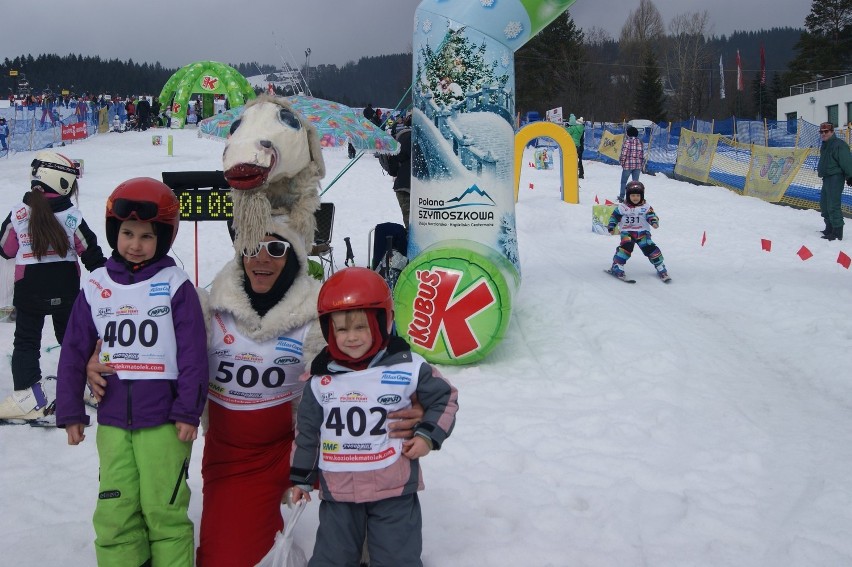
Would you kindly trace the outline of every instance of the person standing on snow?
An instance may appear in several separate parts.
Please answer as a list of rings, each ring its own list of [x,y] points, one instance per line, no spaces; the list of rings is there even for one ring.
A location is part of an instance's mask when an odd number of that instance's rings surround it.
[[[14,305],[16,309],[15,331],[11,364],[14,392],[0,403],[0,419],[34,420],[44,416],[44,409],[51,400],[47,400],[41,382],[40,353],[45,316],[51,316],[57,342],[62,345],[73,304],[80,289],[79,257],[89,272],[102,266],[106,261],[94,235],[71,200],[77,194],[79,170],[69,158],[51,151],[39,151],[31,163],[31,188],[12,210],[0,227],[0,256],[15,260]]]
[[[852,155],[846,142],[835,135],[833,123],[823,122],[819,127],[819,131],[822,142],[820,149],[820,156],[817,167],[817,174],[822,180],[822,186],[820,196],[820,211],[825,223],[825,229],[822,238],[830,241],[843,239],[843,230],[844,222],[841,207],[841,197],[845,180],[847,185],[852,186]]]
[[[9,128],[6,121],[5,117],[0,117],[0,150],[4,151],[8,151],[7,138],[9,134]]]
[[[644,151],[642,143],[638,138],[638,131],[634,126],[627,126],[619,160],[622,167],[622,171],[619,195],[617,199],[619,203],[625,202],[625,191],[628,177],[632,176],[634,182],[638,181],[644,161]]]
[[[574,142],[577,151],[578,161],[578,179],[584,179],[584,170],[582,162],[584,138],[584,130],[585,128],[583,118],[576,119],[574,114],[572,113],[569,118],[569,124],[567,131]]]
[[[204,318],[197,293],[186,273],[167,254],[177,236],[181,206],[170,188],[156,179],[141,177],[121,182],[106,201],[105,230],[113,254],[104,266],[91,274],[74,302],[66,345],[60,354],[56,410],[56,425],[65,428],[69,445],[78,445],[85,440],[85,427],[90,422],[83,400],[90,351],[102,340],[101,359],[110,363],[117,374],[108,377],[108,394],[99,400],[97,438],[99,461],[99,493],[93,518],[97,564],[133,567],[147,565],[192,566],[194,554],[194,526],[187,513],[190,498],[187,471],[207,393],[208,366]]]

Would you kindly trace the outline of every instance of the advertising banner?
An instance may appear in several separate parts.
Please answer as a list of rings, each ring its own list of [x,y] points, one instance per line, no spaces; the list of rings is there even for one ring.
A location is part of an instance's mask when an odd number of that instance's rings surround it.
[[[702,183],[708,183],[710,170],[720,135],[716,134],[702,134],[683,128],[681,130],[674,173]]]
[[[617,135],[605,130],[603,132],[599,146],[599,153],[618,162],[620,158],[624,135],[622,134]]]
[[[85,139],[87,136],[87,130],[85,121],[72,124],[61,126],[61,139],[64,141]]]
[[[775,203],[780,201],[792,181],[796,176],[809,153],[808,149],[769,147],[751,145],[752,158],[745,184],[743,194],[759,198],[766,201]]]
[[[462,364],[481,359],[502,339],[511,312],[511,296],[520,283],[520,266],[515,219],[515,135],[514,126],[515,78],[513,53],[568,8],[575,0],[510,0],[471,2],[467,0],[422,0],[415,15],[413,44],[413,108],[411,208],[408,255],[411,261],[403,271],[396,289],[396,323],[414,349],[429,361]]]

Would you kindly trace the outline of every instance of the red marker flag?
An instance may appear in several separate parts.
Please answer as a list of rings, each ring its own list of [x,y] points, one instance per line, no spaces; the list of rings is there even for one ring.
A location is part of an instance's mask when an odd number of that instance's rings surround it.
[[[599,200],[597,194],[595,197],[595,204],[599,204]]]
[[[849,256],[842,251],[840,251],[837,259],[837,263],[838,263],[848,270],[852,261]]]
[[[800,260],[805,261],[809,259],[813,256],[812,252],[805,246],[803,245],[796,254],[802,259]]]
[[[771,241],[767,239],[761,239],[761,243],[762,249],[763,250],[768,252],[771,251]]]
[[[613,205],[616,204],[610,201],[610,200],[606,199],[605,201],[605,205]]]
[[[702,248],[705,244],[707,239],[706,238],[706,231],[704,231],[702,236],[701,243]]]
[[[533,183],[529,183],[529,189],[532,190],[534,189],[534,185]]]

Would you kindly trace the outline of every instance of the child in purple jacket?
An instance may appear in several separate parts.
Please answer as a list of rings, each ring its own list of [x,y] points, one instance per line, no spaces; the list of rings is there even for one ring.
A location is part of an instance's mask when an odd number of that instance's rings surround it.
[[[100,361],[113,367],[118,373],[106,377],[109,385],[98,407],[97,443],[100,462],[99,496],[93,520],[96,536],[95,545],[98,565],[193,565],[194,527],[187,515],[190,493],[186,480],[191,448],[206,399],[208,370],[205,324],[198,296],[187,276],[167,254],[177,234],[180,208],[176,197],[165,184],[150,178],[134,178],[120,184],[106,201],[106,236],[114,252],[104,267],[91,272],[74,304],[59,363],[56,411],[57,425],[66,429],[69,445],[77,445],[85,439],[84,429],[89,423],[83,400],[88,357],[101,339]]]

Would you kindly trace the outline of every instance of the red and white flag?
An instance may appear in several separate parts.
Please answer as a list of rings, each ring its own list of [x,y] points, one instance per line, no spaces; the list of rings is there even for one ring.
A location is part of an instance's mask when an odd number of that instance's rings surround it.
[[[742,72],[741,60],[739,50],[737,50],[736,60],[737,70],[737,91],[744,91],[744,84]]]
[[[766,71],[765,52],[764,47],[762,44],[760,50],[761,72],[761,77],[760,84],[765,85],[766,83]]]

